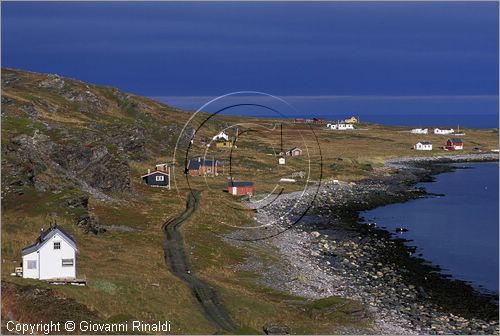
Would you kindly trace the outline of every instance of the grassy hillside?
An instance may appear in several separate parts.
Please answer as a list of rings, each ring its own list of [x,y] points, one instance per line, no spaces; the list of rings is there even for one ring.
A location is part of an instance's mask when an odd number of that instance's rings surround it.
[[[161,226],[165,221],[181,212],[189,189],[180,169],[176,169],[178,190],[151,188],[141,184],[140,175],[157,163],[170,160],[179,132],[191,115],[147,99],[123,93],[111,88],[99,87],[60,77],[7,69],[2,70],[2,130],[3,154],[2,177],[2,230],[3,280],[16,284],[51,288],[60,296],[68,297],[85,306],[103,321],[120,321],[135,318],[149,321],[170,320],[175,333],[214,333],[217,329],[203,315],[187,287],[167,270],[163,258]],[[217,234],[231,230],[220,222],[244,223],[251,221],[250,215],[221,211],[220,204],[237,206],[235,199],[219,191],[224,185],[227,175],[207,180],[213,191],[207,189],[202,178],[195,178],[190,186],[203,189],[203,198],[194,219],[184,228],[193,270],[214,287],[243,332],[260,333],[265,324],[283,322],[296,330],[311,331],[317,330],[315,321],[304,316],[302,308],[306,301],[262,288],[253,283],[255,275],[234,273],[231,267],[245,259],[245,252],[223,244]],[[88,278],[87,287],[53,286],[37,281],[13,278],[8,275],[20,262],[20,248],[33,242],[41,228],[47,226],[54,218],[74,237],[78,244],[77,267],[78,276]],[[209,139],[232,118],[227,118],[207,124],[196,136]],[[43,313],[30,312],[15,317],[25,321],[30,318],[37,321],[48,317]],[[251,163],[252,156],[258,157],[262,148],[257,148],[242,159]],[[194,143],[192,157],[203,150],[201,143]],[[349,316],[341,314],[338,324],[352,323]],[[337,323],[335,319],[319,330],[332,330]],[[181,150],[185,149],[191,138],[187,137],[180,142]],[[221,159],[225,152],[220,150]]]
[[[112,88],[100,87],[61,77],[2,68],[2,280],[21,285],[49,287],[60,296],[71,298],[104,321],[120,321],[134,318],[150,321],[171,320],[174,333],[213,333],[218,330],[203,315],[187,287],[167,270],[163,257],[161,225],[182,211],[190,187],[202,191],[199,209],[182,229],[193,272],[213,286],[243,333],[261,333],[263,325],[282,324],[290,326],[295,333],[332,333],[340,326],[368,327],[369,321],[358,321],[348,313],[360,307],[358,303],[335,298],[321,305],[340,305],[330,314],[308,314],[312,302],[272,291],[254,284],[258,275],[248,271],[234,272],[234,266],[246,259],[246,251],[227,245],[219,236],[235,229],[231,226],[252,225],[252,214],[247,211],[234,211],[240,207],[238,200],[223,192],[229,169],[229,149],[208,149],[202,144],[224,127],[239,122],[239,132],[253,129],[249,122],[263,125],[259,132],[246,132],[232,152],[231,171],[238,180],[254,180],[257,194],[273,190],[280,179],[302,171],[310,176],[290,185],[280,184],[276,190],[285,192],[302,188],[307,184],[322,179],[356,180],[381,167],[384,159],[396,156],[452,154],[438,149],[430,153],[416,152],[410,148],[419,140],[431,140],[437,148],[447,137],[430,135],[422,137],[409,134],[403,128],[372,125],[360,125],[364,130],[349,132],[336,132],[317,126],[294,124],[286,120],[227,117],[214,118],[204,124],[207,114],[199,114],[192,120],[179,140],[175,160],[175,189],[150,188],[141,183],[140,176],[157,163],[171,161],[180,134],[191,114],[142,97],[124,93]],[[14,278],[8,275],[20,263],[20,249],[34,241],[41,227],[46,227],[54,218],[74,237],[78,246],[77,275],[88,279],[87,287],[51,286],[41,282]],[[186,151],[189,158],[205,154],[225,162],[223,174],[213,178],[193,177],[185,180],[182,167]],[[498,131],[464,129],[467,152],[474,147],[498,148]],[[307,155],[297,158],[287,158],[286,166],[278,166],[275,153],[281,145],[278,124],[283,124],[284,148],[301,147]],[[18,318],[38,320],[47,316],[33,312]],[[263,252],[262,261],[271,265],[275,256]],[[201,123],[193,145],[189,146],[192,133]]]

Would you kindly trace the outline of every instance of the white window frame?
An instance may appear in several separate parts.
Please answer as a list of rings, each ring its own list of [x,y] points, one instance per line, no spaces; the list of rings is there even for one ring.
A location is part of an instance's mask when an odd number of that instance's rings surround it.
[[[53,249],[56,250],[60,250],[61,248],[61,242],[59,241],[55,242],[53,242]]]
[[[37,269],[37,261],[35,260],[28,260],[27,263],[27,269],[28,269],[32,270]]]
[[[165,179],[165,177],[161,175],[159,175],[155,176],[156,183],[157,182],[163,182]]]
[[[62,263],[62,267],[73,267],[74,265],[74,259],[61,259]]]

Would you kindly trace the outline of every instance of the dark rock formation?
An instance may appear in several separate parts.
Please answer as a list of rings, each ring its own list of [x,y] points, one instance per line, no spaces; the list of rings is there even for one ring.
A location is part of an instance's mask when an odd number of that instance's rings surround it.
[[[62,207],[77,208],[89,209],[88,208],[89,197],[86,195],[82,195],[73,198],[69,198],[64,200],[61,204]]]
[[[69,138],[65,145],[53,142],[49,136],[36,132],[33,136],[22,134],[13,138],[4,148],[4,155],[8,155],[10,159],[4,166],[8,176],[18,185],[25,184],[30,185],[41,191],[60,190],[64,188],[77,188],[91,193],[98,198],[106,198],[99,194],[101,192],[105,193],[109,192],[114,193],[119,192],[132,194],[133,191],[130,180],[128,162],[117,153],[111,153],[105,145],[90,146]],[[70,145],[72,141],[74,145]]]
[[[80,217],[79,217],[75,220],[75,224],[86,233],[100,234],[106,232],[107,230],[99,225],[97,218],[92,214],[87,214]]]
[[[290,329],[289,327],[284,325],[280,325],[275,324],[273,325],[264,326],[263,329],[263,330],[266,335],[289,335],[290,333]]]

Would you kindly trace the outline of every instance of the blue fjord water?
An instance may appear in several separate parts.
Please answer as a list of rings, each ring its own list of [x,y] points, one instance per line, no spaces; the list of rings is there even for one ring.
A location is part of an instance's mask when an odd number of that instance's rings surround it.
[[[416,253],[422,253],[424,258],[441,267],[444,273],[452,275],[452,277],[470,282],[475,288],[498,293],[499,251],[499,163],[469,163],[454,165],[469,168],[437,175],[435,182],[419,184],[429,192],[445,194],[445,196],[416,199],[405,203],[392,204],[361,213],[367,220],[371,220],[393,232],[398,227],[405,227],[410,231],[397,235],[414,241],[407,243],[418,248]]]

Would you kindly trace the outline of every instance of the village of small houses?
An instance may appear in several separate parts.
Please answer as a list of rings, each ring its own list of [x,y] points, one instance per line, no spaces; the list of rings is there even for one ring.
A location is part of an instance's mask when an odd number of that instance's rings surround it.
[[[163,161],[150,166],[138,179],[144,186],[167,190],[166,198],[175,197],[173,189],[173,171],[183,179],[189,179],[198,187],[207,181],[216,188],[210,191],[248,199],[272,191],[271,187],[278,183],[290,191],[298,190],[308,183],[319,183],[318,172],[320,161],[328,172],[328,162],[334,159],[337,171],[331,171],[327,176],[350,181],[363,177],[359,173],[373,165],[373,156],[364,158],[358,146],[372,147],[368,143],[376,143],[377,161],[390,156],[390,149],[384,150],[387,141],[382,138],[392,139],[395,135],[400,139],[404,137],[406,144],[398,143],[398,152],[406,156],[414,155],[418,152],[431,152],[441,155],[451,151],[463,151],[468,149],[465,140],[467,135],[464,131],[442,128],[420,128],[406,129],[402,127],[388,127],[360,122],[355,116],[339,121],[328,121],[321,118],[272,121],[264,119],[258,121],[272,125],[282,133],[275,132],[267,138],[246,138],[238,139],[238,129],[245,129],[244,123],[235,128],[228,128],[232,131],[221,130],[211,137],[199,139],[193,136],[191,144],[201,150],[200,155],[191,156],[183,162]],[[54,222],[47,228],[41,227],[39,233],[32,232],[34,243],[23,248],[21,253],[22,261],[11,275],[42,280],[55,284],[64,284],[85,285],[86,279],[77,277],[77,241]],[[494,148],[488,148],[471,139],[468,151],[498,151]],[[323,157],[319,157],[318,148],[311,140],[309,128],[318,133]],[[300,131],[308,136],[300,142],[295,134]],[[306,171],[311,163],[314,168],[308,179]],[[344,167],[339,166],[338,160],[350,162]],[[256,151],[264,155],[251,160]],[[470,131],[473,139],[474,131]]]
[[[278,316],[302,330],[328,333],[330,325],[318,326],[317,321],[298,313],[296,304],[282,304],[296,299],[255,284],[259,275],[251,271],[234,271],[252,254],[272,267],[276,257],[252,244],[252,250],[238,248],[221,238],[244,228],[255,228],[255,212],[247,208],[248,204],[327,183],[354,184],[375,172],[393,169],[385,166],[384,161],[396,157],[438,156],[489,151],[498,149],[498,130],[462,129],[453,130],[440,126],[418,129],[369,123],[350,116],[341,120],[265,118],[218,115],[212,118],[208,113],[194,114],[167,106],[151,99],[123,93],[113,88],[100,87],[61,77],[13,70],[3,70],[6,80],[13,83],[2,88],[2,139],[6,153],[2,167],[2,251],[3,283],[7,299],[4,311],[28,311],[30,318],[68,320],[69,316],[96,320],[117,321],[140,319],[147,321],[172,319],[175,333],[205,334],[219,331],[204,315],[191,290],[181,279],[194,277],[215,289],[217,296],[234,319],[250,329],[246,333],[258,333],[265,321]],[[190,216],[180,229],[184,254],[189,264],[182,276],[176,275],[168,265],[165,226],[186,214]],[[85,97],[78,105],[60,97],[67,90]],[[188,210],[190,195],[197,195],[195,206]],[[34,298],[14,293],[40,293]],[[29,118],[24,111],[33,112]]]

